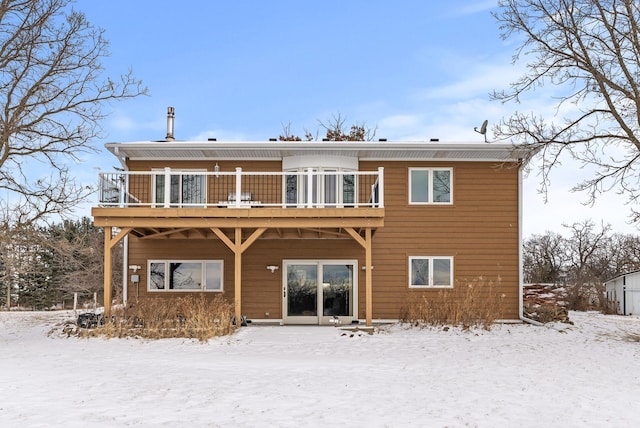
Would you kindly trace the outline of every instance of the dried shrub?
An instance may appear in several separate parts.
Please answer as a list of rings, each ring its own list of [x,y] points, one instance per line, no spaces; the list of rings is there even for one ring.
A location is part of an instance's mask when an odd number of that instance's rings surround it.
[[[407,323],[417,327],[449,325],[459,326],[466,330],[475,327],[481,327],[489,331],[495,321],[502,318],[503,310],[503,304],[505,295],[497,292],[494,282],[480,277],[471,281],[458,283],[454,288],[420,293],[409,293],[401,311],[400,318],[401,322]]]
[[[602,307],[601,312],[606,315],[616,315],[618,314],[619,304],[617,301],[607,301],[609,300],[605,301]]]
[[[544,304],[524,303],[523,310],[524,315],[528,318],[542,323],[559,322],[567,323],[571,324],[572,323],[569,319],[569,315],[567,310],[564,306],[557,304]]]
[[[151,339],[170,338],[195,338],[201,341],[205,341],[213,337],[228,335],[232,334],[236,328],[233,316],[233,306],[218,295],[212,301],[201,295],[169,299],[160,298],[143,300],[137,304],[127,307],[117,307],[112,310],[112,315],[103,325],[93,329],[79,329],[80,336],[127,337],[138,337]]]

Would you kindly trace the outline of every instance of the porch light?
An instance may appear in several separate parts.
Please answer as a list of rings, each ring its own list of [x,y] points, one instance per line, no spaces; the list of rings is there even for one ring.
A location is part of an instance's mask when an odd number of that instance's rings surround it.
[[[266,269],[271,271],[271,273],[273,273],[280,268],[276,265],[268,265],[267,264]]]
[[[216,177],[219,177],[220,167],[218,163],[216,163],[214,167],[214,172],[216,173]]]

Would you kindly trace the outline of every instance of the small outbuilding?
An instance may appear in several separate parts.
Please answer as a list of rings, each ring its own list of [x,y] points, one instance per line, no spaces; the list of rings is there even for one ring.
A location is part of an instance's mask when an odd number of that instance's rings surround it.
[[[612,304],[618,314],[623,315],[640,315],[640,270],[620,275],[609,280],[604,283],[605,287],[607,300]]]

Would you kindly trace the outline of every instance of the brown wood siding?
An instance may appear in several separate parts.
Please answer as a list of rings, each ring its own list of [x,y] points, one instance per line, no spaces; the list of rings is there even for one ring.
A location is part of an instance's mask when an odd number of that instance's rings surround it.
[[[148,292],[148,260],[224,260],[224,282],[222,295],[229,301],[233,300],[234,255],[219,239],[203,240],[205,239],[181,240],[165,239],[143,240],[130,235],[129,242],[129,264],[141,265],[139,291],[140,300],[149,297],[182,296],[193,295],[194,292]],[[136,302],[136,286],[130,283],[128,288],[129,302]],[[205,292],[205,296],[215,297],[220,292]]]
[[[362,248],[352,240],[344,239],[260,239],[243,253],[242,290],[242,312],[250,318],[269,319],[280,319],[282,315],[282,300],[283,280],[282,261],[287,260],[346,259],[358,259],[358,265],[362,267],[364,254]],[[185,260],[224,259],[224,289],[223,296],[231,302],[234,298],[234,255],[219,239],[203,240],[142,240],[130,237],[129,263],[144,266],[140,275],[139,295],[141,299],[149,297],[163,297],[191,295],[195,292],[148,292],[148,266],[147,261],[151,259]],[[364,275],[359,275],[359,308],[360,316],[364,318]],[[129,300],[135,302],[135,286],[129,284]],[[281,268],[272,274],[265,266],[275,264]],[[205,296],[212,298],[218,293],[206,291]]]
[[[374,318],[397,318],[402,307],[408,299],[420,295],[435,298],[443,289],[409,289],[409,256],[452,256],[454,260],[454,275],[455,287],[465,286],[470,282],[481,277],[485,279],[483,294],[488,295],[487,284],[493,283],[495,293],[504,294],[502,318],[518,319],[518,168],[501,168],[494,164],[477,162],[384,162],[361,162],[360,169],[367,170],[385,166],[385,226],[377,230],[373,240],[373,298]],[[410,167],[453,167],[453,205],[409,205],[409,171]]]
[[[221,172],[234,172],[237,167],[241,167],[244,171],[263,172],[268,172],[281,171],[281,161],[262,161],[258,162],[246,161],[237,161],[222,160],[218,161],[197,162],[191,161],[129,161],[127,164],[130,171],[149,171],[153,169],[161,169],[168,167],[178,169],[204,169],[213,172],[216,162],[219,166]]]
[[[373,239],[373,319],[397,319],[408,297],[420,295],[436,298],[441,289],[420,290],[408,288],[408,260],[410,256],[452,256],[454,260],[454,280],[457,288],[481,277],[495,284],[495,293],[504,294],[503,319],[518,319],[518,168],[501,168],[492,163],[472,162],[360,162],[360,169],[373,171],[382,165],[385,169],[385,213],[384,226],[376,230]],[[243,253],[242,294],[242,312],[250,318],[269,318],[278,319],[282,317],[282,261],[288,259],[357,259],[359,268],[364,265],[364,249],[352,239],[270,239],[260,238]],[[147,293],[147,259],[224,259],[224,296],[231,301],[234,297],[233,254],[219,239],[166,239],[142,240],[132,236],[129,241],[129,263],[142,265],[140,296],[176,296],[188,293]],[[453,167],[453,204],[424,206],[408,205],[408,176],[410,167]],[[281,161],[251,162],[219,161],[221,171],[232,171],[239,167],[246,171],[281,171]],[[200,163],[188,162],[130,162],[130,170],[146,170],[168,166],[175,168],[205,168],[212,171],[215,162]],[[365,274],[359,269],[358,304],[360,318],[365,318]],[[281,268],[273,274],[265,268],[272,263]],[[135,301],[135,289],[129,285],[129,301]],[[218,293],[205,293],[212,297]]]
[[[216,164],[220,167],[220,172],[227,173],[234,173],[239,166],[245,172],[268,172],[281,171],[281,161],[273,161],[252,162],[244,161],[230,161],[210,161],[204,162],[182,161],[169,161],[165,162],[155,161],[130,161],[128,164],[130,171],[148,171],[169,167],[173,169],[201,169],[212,173]],[[252,200],[267,203],[281,203],[282,196],[280,192],[274,192],[273,189],[280,189],[282,177],[278,176],[269,177],[262,176],[258,177],[244,177],[242,192],[252,192]],[[219,201],[226,202],[229,192],[235,192],[235,176],[222,174],[218,176],[209,176],[207,184],[207,201],[212,202]],[[138,191],[133,195],[147,203],[151,202],[151,178],[144,176],[134,176],[129,179],[135,180]],[[268,183],[267,187],[256,184],[259,183]]]

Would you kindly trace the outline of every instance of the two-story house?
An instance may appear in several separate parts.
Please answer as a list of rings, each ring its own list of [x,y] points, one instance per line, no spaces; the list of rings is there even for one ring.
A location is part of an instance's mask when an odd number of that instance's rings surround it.
[[[480,277],[495,281],[504,299],[503,319],[518,319],[521,313],[520,293],[521,161],[518,150],[504,144],[378,141],[175,141],[171,131],[165,141],[110,143],[105,147],[118,158],[124,171],[100,174],[100,201],[92,211],[95,225],[105,228],[105,311],[109,314],[112,302],[111,249],[124,239],[125,270],[124,300],[133,301],[152,297],[169,299],[190,293],[221,294],[234,304],[237,318],[243,315],[254,322],[273,321],[285,324],[324,324],[338,319],[343,323],[397,319],[408,295],[419,293],[427,298]]]

